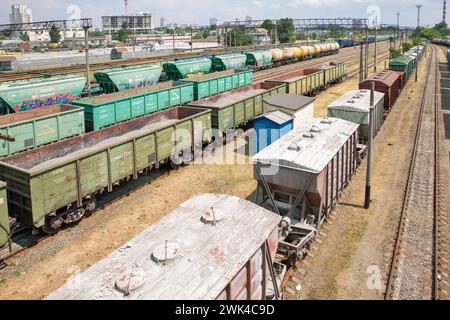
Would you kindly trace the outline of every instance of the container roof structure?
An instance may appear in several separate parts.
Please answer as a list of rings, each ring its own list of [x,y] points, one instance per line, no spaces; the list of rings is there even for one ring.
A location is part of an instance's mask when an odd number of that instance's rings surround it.
[[[370,90],[361,89],[363,90],[356,90],[347,92],[342,96],[333,102],[328,106],[328,109],[340,109],[340,110],[364,112],[368,113],[370,110]],[[374,93],[374,105],[377,105],[380,101],[384,99],[384,93],[376,91]]]
[[[291,94],[276,94],[269,97],[264,98],[264,102],[268,103],[268,104],[292,110],[297,111],[304,108],[313,103],[315,99],[310,97],[303,96]]]
[[[279,125],[281,125],[295,118],[291,115],[279,110],[273,110],[275,111],[270,111],[266,113],[255,118],[253,119],[255,120],[263,118],[265,118]]]
[[[46,299],[88,299],[145,300],[168,299],[205,300],[216,299],[235,276],[255,254],[281,221],[281,217],[249,201],[232,196],[207,194],[201,194],[190,199],[159,221],[84,272],[75,277],[65,285],[50,295]],[[129,279],[129,295],[125,295],[120,289],[123,279]]]
[[[333,158],[346,142],[353,133],[358,129],[359,125],[348,121],[335,118],[315,118],[290,132],[251,158],[254,163],[258,162],[264,164],[278,166],[315,173],[320,173]]]

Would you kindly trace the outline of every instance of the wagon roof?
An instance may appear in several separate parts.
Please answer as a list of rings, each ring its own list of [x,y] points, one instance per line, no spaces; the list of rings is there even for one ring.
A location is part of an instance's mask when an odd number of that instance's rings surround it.
[[[240,73],[244,71],[241,70],[231,69],[221,72],[215,72],[199,76],[184,79],[181,81],[194,82],[199,82],[211,79],[213,79],[227,76]]]
[[[248,201],[234,196],[202,194],[192,198],[108,256],[74,278],[65,285],[51,294],[47,299],[136,299],[145,300],[166,299],[207,300],[216,298],[259,249],[272,232],[279,224],[281,217]],[[143,285],[126,297],[115,289],[115,282],[123,272],[131,271],[134,265],[135,271],[139,270],[144,280]],[[173,253],[176,257],[165,264],[154,262],[153,252],[158,246],[171,247],[172,242],[179,248],[169,252],[164,252],[163,258]],[[213,213],[219,220],[216,225],[202,222],[202,215]]]
[[[102,70],[97,71],[94,73],[105,74],[110,74],[110,75],[118,73],[135,72],[133,71],[146,70],[155,69],[155,70],[163,68],[159,65],[152,64],[148,64],[146,65],[134,66],[118,67]]]
[[[269,97],[264,98],[264,102],[268,103],[268,104],[288,109],[296,111],[304,108],[314,102],[315,99],[310,97],[291,94],[276,94]]]
[[[276,111],[270,111],[259,116],[254,118],[254,120],[255,120],[263,118],[267,119],[279,125],[281,125],[295,118],[291,115],[285,112],[278,110],[274,110]]]
[[[359,125],[348,121],[335,118],[316,118],[311,121],[300,126],[284,136],[257,154],[252,157],[252,161],[277,166],[281,166],[291,168],[297,170],[302,170],[315,173],[320,173],[333,158],[346,142],[353,133],[358,129]]]
[[[350,110],[368,112],[370,111],[370,90],[353,90],[355,91],[350,91],[346,93],[342,96],[330,104],[327,108],[330,109],[335,109]],[[380,101],[384,99],[384,93],[379,92],[375,90],[374,98],[374,102],[376,106]]]
[[[382,83],[390,87],[400,78],[399,74],[393,71],[389,70],[383,70],[385,71],[376,72],[378,73],[374,74],[362,82],[362,84],[367,84],[373,81],[375,82]]]

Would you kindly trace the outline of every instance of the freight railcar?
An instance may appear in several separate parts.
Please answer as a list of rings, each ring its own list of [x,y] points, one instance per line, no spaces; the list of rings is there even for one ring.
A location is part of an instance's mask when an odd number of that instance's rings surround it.
[[[105,94],[126,90],[144,87],[158,83],[162,70],[161,66],[157,65],[144,65],[140,66],[134,66],[119,68],[115,68],[107,70],[102,70],[94,73],[95,78],[103,90]]]
[[[17,81],[7,82],[0,84],[0,114],[5,114],[17,112],[21,112],[34,109],[47,107],[56,104],[69,104],[80,97],[82,91],[86,83],[86,79],[83,77],[65,76],[40,79],[35,79],[24,81]]]
[[[96,209],[96,199],[104,192],[110,192],[123,181],[135,179],[166,162],[179,160],[178,156],[191,156],[190,151],[210,141],[211,115],[210,110],[182,107],[175,107],[80,136],[75,137],[2,159],[0,163],[0,179],[8,183],[8,198],[10,213],[19,223],[34,229],[41,228],[48,233],[53,233],[65,224],[69,224],[81,219],[86,213]],[[189,139],[180,135],[185,133],[190,133]]]
[[[371,90],[371,83],[374,82],[375,84],[375,90],[384,94],[384,107],[386,111],[390,110],[395,103],[400,94],[402,84],[401,83],[401,77],[397,72],[389,70],[385,70],[376,73],[369,77],[365,80],[359,84],[359,89]]]
[[[395,71],[401,71],[405,72],[405,81],[408,81],[413,72],[414,68],[414,59],[405,55],[404,55],[397,58],[391,60],[389,64],[389,69]]]
[[[212,64],[212,60],[205,57],[200,58],[186,59],[180,60],[168,61],[163,64],[163,69],[165,73],[167,78],[174,81],[186,78],[195,75],[203,74],[211,72]]]
[[[250,67],[257,68],[267,68],[271,66],[272,64],[272,51],[270,50],[258,50],[260,51],[255,51],[245,52],[246,56],[247,56],[246,65]]]
[[[212,62],[211,72],[217,72],[235,69],[244,69],[246,66],[247,56],[243,53],[238,54],[218,55],[215,55],[210,58]]]
[[[211,111],[212,128],[217,130],[222,133],[229,134],[234,134],[234,129],[239,127],[249,122],[255,117],[263,113],[263,98],[267,97],[273,94],[286,92],[286,86],[277,84],[267,83],[259,83],[247,86],[204,99],[189,103],[188,106],[207,109]]]
[[[30,149],[36,148],[40,146],[72,137],[72,136],[84,134],[85,130],[85,124],[84,113],[82,108],[69,105],[55,105],[50,107],[37,109],[23,112],[0,116],[0,133],[4,136],[10,137],[14,141],[3,140],[0,144],[0,158],[11,155]]]
[[[290,216],[294,221],[311,224],[315,228],[319,229],[322,222],[335,205],[336,201],[355,173],[358,165],[357,151],[359,125],[348,121],[335,118],[316,118],[311,121],[290,132],[257,154],[252,157],[254,176],[263,192],[264,205],[278,210],[280,214]],[[267,196],[270,191],[272,196]],[[269,190],[265,189],[269,185]]]
[[[246,200],[231,196],[207,194],[200,194],[190,199],[156,223],[148,228],[111,254],[71,280],[65,285],[48,296],[48,300],[158,300],[162,299],[181,300],[264,300],[274,296],[274,286],[278,286],[279,280],[271,279],[270,275],[275,273],[273,266],[278,243],[278,227],[281,217]]]

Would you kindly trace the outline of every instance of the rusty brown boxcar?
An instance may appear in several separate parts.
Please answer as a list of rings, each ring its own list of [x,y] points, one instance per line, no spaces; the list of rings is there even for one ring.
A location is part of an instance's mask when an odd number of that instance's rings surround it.
[[[251,202],[234,196],[206,194],[201,194],[191,198],[158,222],[151,226],[105,258],[74,278],[46,298],[52,300],[89,300],[96,299],[119,300],[262,300],[271,295],[272,282],[270,276],[273,266],[270,262],[274,260],[278,242],[278,227],[281,217]]]
[[[384,100],[384,104],[385,110],[389,110],[395,103],[400,93],[401,87],[401,80],[399,74],[393,71],[389,70],[386,70],[376,73],[369,77],[359,84],[359,89],[364,89],[371,90],[371,83],[374,82],[375,84],[375,90],[379,92],[383,92],[385,95]]]

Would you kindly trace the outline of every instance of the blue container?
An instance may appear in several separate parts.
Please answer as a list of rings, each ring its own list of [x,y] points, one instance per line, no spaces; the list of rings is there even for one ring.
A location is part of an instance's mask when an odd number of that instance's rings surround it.
[[[278,111],[271,111],[253,119],[253,127],[255,131],[255,141],[254,139],[256,154],[262,150],[289,132],[293,129],[293,116],[282,111],[276,110]]]

